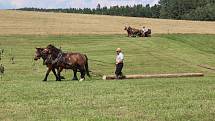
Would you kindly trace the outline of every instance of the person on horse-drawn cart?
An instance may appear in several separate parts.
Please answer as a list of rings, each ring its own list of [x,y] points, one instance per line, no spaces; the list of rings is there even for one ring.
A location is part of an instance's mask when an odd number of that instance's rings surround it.
[[[151,29],[149,29],[144,26],[143,27],[141,31],[142,31],[142,37],[151,37]]]

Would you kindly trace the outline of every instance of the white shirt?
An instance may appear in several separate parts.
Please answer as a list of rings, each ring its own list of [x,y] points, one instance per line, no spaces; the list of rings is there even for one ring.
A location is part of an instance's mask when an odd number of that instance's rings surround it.
[[[122,52],[121,51],[118,55],[117,53],[116,60],[117,64],[119,62],[123,62],[124,58],[124,56]]]
[[[143,32],[147,32],[149,30],[147,28],[143,28],[142,30]]]

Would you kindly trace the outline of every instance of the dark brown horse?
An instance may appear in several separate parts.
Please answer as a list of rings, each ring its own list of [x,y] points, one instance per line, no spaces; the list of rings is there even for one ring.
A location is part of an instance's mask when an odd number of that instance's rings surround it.
[[[58,74],[59,81],[61,80],[60,75],[61,71],[64,69],[72,69],[74,73],[73,81],[74,80],[78,80],[77,75],[77,71],[79,70],[81,74],[81,78],[80,81],[83,81],[85,77],[85,73],[86,74],[90,77],[88,66],[88,59],[86,55],[79,53],[74,53],[70,52],[68,53],[64,53],[59,49],[52,45],[48,45],[46,49],[48,50],[47,53],[49,56],[46,60],[47,62],[51,62],[54,66],[56,64],[58,68]]]
[[[126,30],[128,35],[127,34],[128,37],[132,36],[132,33],[133,35],[130,25],[129,27],[125,26],[124,30]]]
[[[59,69],[58,68],[56,64],[55,65],[50,62],[47,61],[48,55],[48,50],[43,48],[36,48],[36,50],[34,60],[37,60],[41,58],[43,59],[43,64],[47,66],[48,68],[47,73],[46,71],[45,79],[44,77],[43,81],[47,81],[48,76],[51,70],[53,72],[56,78],[56,81],[59,80],[59,79],[56,73],[55,69]]]

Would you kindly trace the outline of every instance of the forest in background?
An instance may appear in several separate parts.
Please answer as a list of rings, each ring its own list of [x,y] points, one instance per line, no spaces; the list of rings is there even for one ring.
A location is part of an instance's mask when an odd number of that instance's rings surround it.
[[[145,5],[141,4],[130,6],[120,6],[102,7],[99,3],[96,8],[82,8],[84,9],[78,8],[67,8],[63,9],[61,8],[55,9],[35,8],[21,8],[17,10],[31,11],[50,12],[76,13],[87,14],[107,15],[122,16],[138,17],[157,18],[168,19],[187,20],[191,20],[210,21],[214,21],[215,19],[215,0],[160,0],[158,4],[151,6],[149,4]]]

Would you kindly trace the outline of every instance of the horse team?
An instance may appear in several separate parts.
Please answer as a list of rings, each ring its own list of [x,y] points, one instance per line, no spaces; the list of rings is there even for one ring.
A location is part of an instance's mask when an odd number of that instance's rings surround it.
[[[88,66],[88,59],[86,55],[85,54],[68,52],[69,53],[65,53],[60,50],[62,49],[59,49],[52,45],[49,45],[45,48],[36,48],[36,50],[34,60],[37,60],[41,58],[43,59],[43,64],[47,66],[48,68],[44,79],[43,80],[43,81],[47,81],[48,76],[51,71],[53,72],[56,78],[56,81],[61,81],[61,77],[62,78],[60,74],[61,73],[63,69],[69,69],[73,70],[74,75],[72,79],[73,80],[78,80],[77,75],[78,70],[81,74],[81,79],[78,81],[83,81],[85,78],[85,74],[86,74],[90,77]],[[57,70],[57,74],[56,72],[55,70]]]
[[[143,29],[139,29],[133,28],[129,26],[127,26],[129,27],[125,26],[124,30],[126,30],[128,35],[128,37],[138,37],[136,36],[141,37],[151,37],[151,29],[146,29],[144,26]]]
[[[50,44],[45,48],[36,48],[36,50],[34,60],[37,60],[41,58],[43,59],[43,64],[47,66],[48,69],[44,78],[43,81],[47,81],[48,76],[51,71],[52,71],[56,78],[56,81],[61,81],[63,78],[60,73],[61,73],[63,69],[69,69],[73,70],[73,76],[72,80],[78,80],[77,76],[77,72],[80,72],[81,76],[79,81],[83,81],[85,79],[85,75],[89,76],[90,77],[88,65],[88,58],[85,54],[68,52],[69,53],[65,53],[60,50],[62,49],[57,48],[54,46]],[[150,37],[151,35],[151,29],[147,29],[146,31],[143,29],[136,29],[129,26],[130,27],[125,27],[124,30],[126,30],[128,34],[128,37],[137,37],[135,36],[144,37]],[[57,69],[57,73],[56,71]]]

